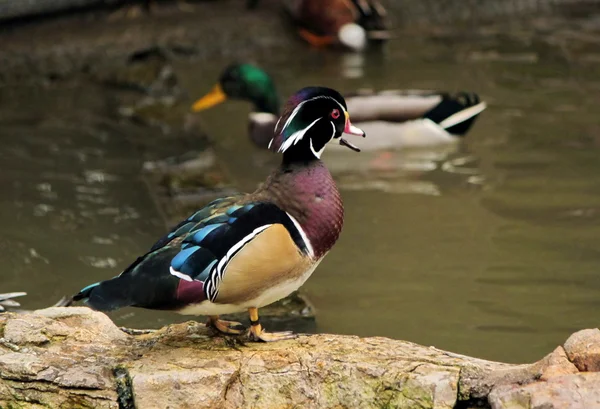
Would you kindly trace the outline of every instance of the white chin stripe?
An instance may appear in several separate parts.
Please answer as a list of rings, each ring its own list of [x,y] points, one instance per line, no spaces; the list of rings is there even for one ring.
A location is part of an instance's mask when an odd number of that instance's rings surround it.
[[[322,154],[325,149],[326,143],[320,151],[315,151],[314,146],[313,148],[312,137],[309,141],[310,148],[313,153],[317,159],[321,159],[320,158]],[[332,125],[333,130],[331,138],[328,142],[329,142],[334,138],[336,131],[335,124],[332,122],[329,123]]]
[[[306,234],[297,220],[290,214],[286,212],[286,213],[290,219],[293,223],[300,235],[308,251],[309,256],[314,259],[314,250],[311,243]]]
[[[315,151],[314,146],[313,148],[312,137],[309,141],[310,148],[312,152],[317,159],[320,159],[321,156],[325,148],[324,146],[321,150],[318,151]]]
[[[177,271],[172,268],[174,267],[170,267],[170,272],[172,275],[189,282],[191,282],[194,280],[189,276],[187,275]]]

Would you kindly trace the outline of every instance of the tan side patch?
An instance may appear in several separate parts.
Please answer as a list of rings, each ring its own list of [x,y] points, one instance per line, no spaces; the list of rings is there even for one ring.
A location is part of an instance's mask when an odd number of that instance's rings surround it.
[[[241,302],[254,299],[264,290],[290,280],[294,280],[307,271],[311,263],[310,259],[303,255],[295,244],[286,228],[280,224],[275,224],[262,232],[240,250],[228,264],[219,287],[219,292],[215,302],[221,304]]]

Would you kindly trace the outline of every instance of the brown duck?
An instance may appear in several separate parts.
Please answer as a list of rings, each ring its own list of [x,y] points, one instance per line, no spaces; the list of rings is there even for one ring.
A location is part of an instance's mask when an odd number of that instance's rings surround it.
[[[323,47],[335,45],[340,45],[355,50],[362,50],[369,44],[380,43],[389,38],[389,34],[387,26],[387,12],[378,0],[282,0],[284,8],[297,28],[299,36],[312,45],[318,47]],[[248,5],[252,8],[258,4],[260,0],[249,0]]]

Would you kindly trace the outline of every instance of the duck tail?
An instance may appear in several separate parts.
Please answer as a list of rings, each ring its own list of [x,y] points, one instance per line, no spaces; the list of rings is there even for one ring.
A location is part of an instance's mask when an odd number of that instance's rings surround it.
[[[101,311],[109,311],[130,306],[146,308],[169,308],[171,303],[177,301],[173,299],[179,279],[171,274],[169,269],[171,261],[175,255],[179,252],[179,248],[166,246],[150,252],[136,260],[118,276],[110,279],[89,285],[72,297],[73,301],[82,300],[93,309]]]
[[[74,301],[78,301],[83,300],[84,302],[88,300],[91,294],[95,287],[96,287],[101,283],[99,282],[92,284],[85,287],[72,297],[73,302]]]
[[[385,9],[378,0],[352,0],[352,2],[359,13],[358,24],[366,30],[368,39],[372,42],[382,42],[390,38],[387,22],[387,13]]]
[[[72,301],[84,301],[87,305],[96,310],[103,311],[109,311],[130,305],[128,301],[128,297],[124,297],[122,293],[123,286],[121,282],[116,282],[120,277],[116,277],[112,279],[92,284],[84,288],[78,293],[72,297]]]
[[[139,258],[131,265],[119,275],[108,280],[98,282],[85,287],[72,297],[72,302],[77,301],[82,301],[93,309],[101,311],[109,311],[132,305],[133,303],[129,294],[129,289],[127,281],[131,280],[132,273],[137,266],[145,259],[146,255]]]
[[[424,117],[431,120],[451,134],[459,136],[464,136],[474,123],[479,114],[488,107],[485,102],[481,101],[478,95],[474,93],[465,92],[461,92],[457,94],[443,94],[441,102],[425,114]]]

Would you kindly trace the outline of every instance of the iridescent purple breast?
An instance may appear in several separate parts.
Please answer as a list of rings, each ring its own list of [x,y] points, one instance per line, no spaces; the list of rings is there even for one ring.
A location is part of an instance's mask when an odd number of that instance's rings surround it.
[[[343,202],[332,176],[324,164],[320,161],[315,161],[308,166],[294,167],[281,170],[271,176],[260,191],[260,195],[266,195],[269,199],[296,219],[312,245],[315,258],[320,258],[331,249],[339,237],[343,226],[344,213]]]

